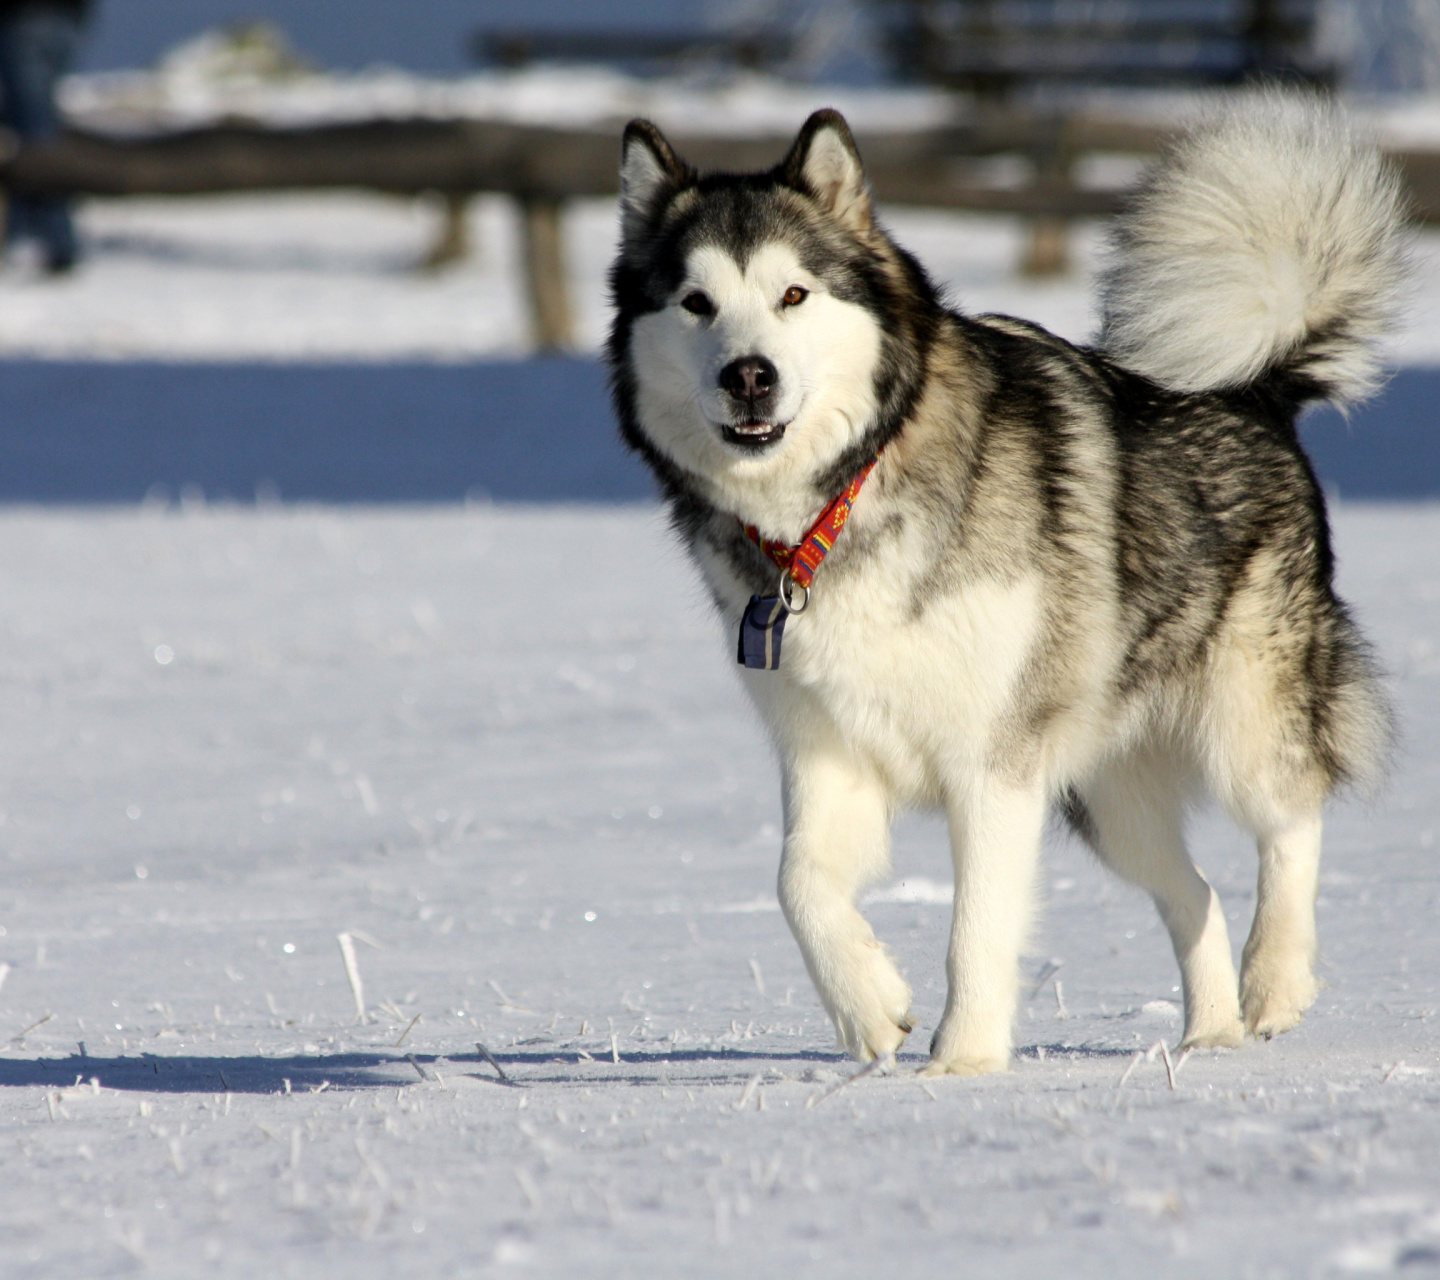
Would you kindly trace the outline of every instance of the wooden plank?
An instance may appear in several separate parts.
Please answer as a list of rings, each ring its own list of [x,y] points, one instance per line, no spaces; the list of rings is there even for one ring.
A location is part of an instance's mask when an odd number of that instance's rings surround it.
[[[584,63],[647,64],[670,64],[688,62],[723,62],[750,68],[773,67],[790,59],[797,43],[792,32],[771,28],[739,33],[709,32],[659,32],[641,29],[626,31],[609,28],[584,30],[558,30],[510,28],[480,31],[471,39],[471,50],[480,61],[521,68],[534,62],[559,60]]]
[[[394,192],[495,192],[560,199],[612,195],[617,191],[618,144],[613,132],[550,129],[499,122],[395,121],[288,131],[230,125],[132,140],[72,132],[51,143],[24,147],[0,166],[0,185],[19,190],[98,195],[195,195],[270,189],[358,188]],[[1058,136],[1067,150],[1089,140],[1076,131],[1006,123],[920,133],[870,134],[859,139],[878,197],[889,202],[1074,216],[1108,212],[1115,203],[1109,194],[1061,189],[989,189],[958,180],[948,171],[951,159],[1031,147],[1050,149]],[[677,147],[702,170],[750,171],[775,164],[789,146],[790,137],[678,138]],[[1108,131],[1129,147],[1146,138],[1129,130]]]
[[[0,170],[0,182],[17,189],[102,195],[191,195],[267,189],[361,188],[406,193],[425,191],[499,191],[569,196],[612,193],[616,186],[617,145],[614,135],[538,128],[501,122],[405,120],[368,122],[294,130],[232,125],[132,139],[71,132],[51,143],[23,147]]]
[[[617,188],[617,135],[609,130],[563,130],[502,122],[407,120],[283,130],[233,125],[130,140],[75,132],[49,144],[24,147],[0,165],[0,184],[13,189],[99,195],[195,195],[237,191],[349,187],[394,192],[493,192],[558,199],[613,195]],[[1001,113],[954,127],[927,131],[862,134],[858,139],[877,197],[883,203],[1061,217],[1104,216],[1121,205],[1122,191],[1078,189],[1067,181],[1041,180],[1016,188],[981,186],[953,164],[959,158],[1018,152],[1042,161],[1056,153],[1069,156],[1092,150],[1149,153],[1168,136],[1158,127],[1083,117],[1049,119]],[[675,137],[677,148],[701,169],[742,171],[766,168],[784,155],[790,137]],[[1410,186],[1417,217],[1440,222],[1440,153],[1405,151],[1394,154]]]

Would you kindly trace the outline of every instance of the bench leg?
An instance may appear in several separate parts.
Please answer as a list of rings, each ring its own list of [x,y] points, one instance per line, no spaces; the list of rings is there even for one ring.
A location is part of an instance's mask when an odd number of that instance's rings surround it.
[[[521,199],[524,231],[525,281],[531,310],[533,343],[538,351],[556,351],[572,348],[574,340],[563,241],[563,208],[560,199],[547,196],[526,196]]]
[[[462,192],[447,192],[442,196],[441,221],[434,241],[422,260],[422,266],[428,270],[439,269],[468,257],[472,247],[468,224],[469,194]]]
[[[1028,277],[1045,277],[1063,274],[1068,268],[1068,222],[1063,218],[1046,215],[1030,219],[1026,228],[1026,239],[1020,265],[1021,273]]]

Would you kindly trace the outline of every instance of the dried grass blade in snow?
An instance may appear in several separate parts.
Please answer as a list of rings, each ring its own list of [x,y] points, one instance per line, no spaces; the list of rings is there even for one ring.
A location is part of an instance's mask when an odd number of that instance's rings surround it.
[[[536,1011],[523,1006],[510,999],[494,979],[487,979],[487,983],[499,998],[501,1007],[507,1011],[536,1016],[541,1016]]]
[[[355,1005],[357,1022],[363,1023],[365,1019],[365,1011],[362,981],[359,972],[355,953],[353,937],[350,932],[342,932],[337,937],[345,971]]]
[[[370,781],[366,775],[358,774],[354,777],[354,785],[363,807],[367,815],[372,816],[378,815],[379,809],[378,801]]]
[[[894,1062],[893,1055],[885,1055],[874,1059],[859,1070],[835,1084],[828,1089],[807,1099],[806,1104],[807,1109],[818,1105],[851,1084],[872,1074],[882,1073]]]
[[[484,1059],[497,1073],[501,1081],[507,1084],[513,1083],[503,1068],[484,1044],[476,1041],[476,1046],[479,1053]]]
[[[417,1072],[422,1081],[428,1081],[430,1078],[413,1053],[409,1053],[405,1055],[406,1059]]]
[[[1145,1051],[1136,1049],[1130,1061],[1116,1085],[1117,1089],[1123,1087],[1135,1069],[1145,1057]]]
[[[388,1192],[389,1186],[389,1180],[384,1170],[370,1155],[362,1139],[357,1136],[354,1140],[354,1148],[363,1166],[370,1175],[382,1192]]]
[[[739,1111],[745,1109],[753,1098],[763,1079],[763,1073],[757,1072],[746,1083],[739,1098],[733,1105],[735,1110]]]
[[[399,1048],[401,1044],[421,1018],[421,1014],[417,1013],[405,1028],[395,1043],[393,1047]]]
[[[1045,963],[1035,980],[1028,998],[1033,1000],[1044,986],[1059,970],[1063,966],[1063,961],[1052,958]]]
[[[1175,1069],[1166,1042],[1162,1039],[1159,1043],[1161,1055],[1166,1072],[1169,1089],[1173,1092],[1175,1088]]]
[[[527,1201],[532,1212],[539,1212],[541,1205],[541,1196],[537,1185],[529,1173],[523,1169],[517,1168],[514,1172],[515,1177]]]
[[[24,1039],[29,1033],[53,1019],[53,1013],[48,1013],[42,1017],[11,1037],[11,1043],[18,1043]]]
[[[766,993],[761,967],[756,959],[750,958],[749,965],[758,994],[763,998]]]
[[[1185,1048],[1176,1061],[1174,1066],[1173,1075],[1177,1077],[1189,1057],[1194,1053],[1195,1048],[1193,1045]]]
[[[613,1031],[610,1036],[610,1042],[612,1057],[612,1062],[616,1064],[620,1064],[620,1056],[618,1050],[618,1037]]]
[[[7,963],[0,962],[0,988],[2,990],[12,966]]]

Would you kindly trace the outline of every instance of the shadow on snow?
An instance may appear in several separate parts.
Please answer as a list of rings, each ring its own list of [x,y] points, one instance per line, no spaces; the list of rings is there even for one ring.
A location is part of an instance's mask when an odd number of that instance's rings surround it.
[[[68,1088],[95,1080],[104,1089],[154,1093],[263,1094],[306,1093],[326,1088],[338,1091],[400,1087],[443,1076],[467,1075],[502,1087],[607,1083],[639,1086],[740,1085],[768,1063],[813,1064],[844,1072],[853,1065],[842,1054],[818,1050],[775,1052],[758,1049],[708,1049],[620,1052],[617,1064],[608,1053],[594,1057],[571,1047],[527,1052],[501,1051],[492,1055],[508,1076],[501,1080],[485,1057],[478,1052],[452,1054],[381,1052],[277,1057],[249,1056],[133,1056],[0,1059],[0,1087]],[[1056,1045],[1017,1047],[1016,1060],[1051,1062],[1104,1061],[1131,1057],[1134,1049]],[[924,1053],[899,1054],[899,1065],[914,1070],[926,1061]],[[668,1066],[679,1069],[672,1080],[665,1071]]]

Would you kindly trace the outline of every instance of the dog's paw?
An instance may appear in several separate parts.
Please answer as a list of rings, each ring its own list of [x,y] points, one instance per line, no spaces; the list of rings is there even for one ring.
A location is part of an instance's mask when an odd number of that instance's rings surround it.
[[[1181,1043],[1181,1049],[1197,1048],[1236,1048],[1243,1042],[1246,1030],[1245,1025],[1238,1016],[1224,1022],[1209,1023],[1187,1031]]]
[[[872,944],[873,950],[862,981],[850,983],[849,998],[832,1010],[837,1032],[838,1047],[860,1061],[865,1062],[896,1053],[914,1026],[909,1013],[911,997],[910,988],[878,945]]]
[[[1184,1037],[1180,1048],[1236,1048],[1243,1042],[1246,1030],[1235,991],[1233,970],[1226,991],[1216,998],[1187,1007]]]
[[[1315,1001],[1320,988],[1308,964],[1292,965],[1284,969],[1258,962],[1245,966],[1241,981],[1240,998],[1246,1031],[1253,1036],[1266,1039],[1291,1029],[1301,1021],[1304,1013]]]
[[[893,1007],[889,1010],[871,1010],[869,1016],[861,1018],[854,1010],[836,1016],[837,1047],[864,1064],[878,1058],[896,1054],[913,1028],[913,1023],[908,1014],[908,987],[906,999],[898,1010]]]
[[[1007,1059],[992,1056],[974,1057],[961,1056],[947,1059],[933,1057],[921,1070],[919,1074],[927,1077],[933,1077],[946,1075],[973,1076],[1008,1071],[1009,1064]]]
[[[907,1018],[877,1022],[861,1027],[848,1019],[837,1023],[837,1047],[862,1063],[868,1063],[877,1058],[894,1057],[913,1027]]]

